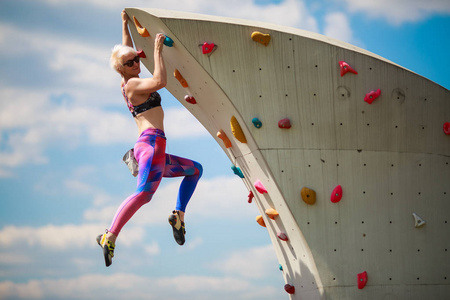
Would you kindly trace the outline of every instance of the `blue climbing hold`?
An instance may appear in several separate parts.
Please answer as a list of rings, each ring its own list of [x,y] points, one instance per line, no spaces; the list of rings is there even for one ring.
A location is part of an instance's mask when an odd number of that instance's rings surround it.
[[[252,122],[256,128],[260,128],[262,127],[262,123],[259,119],[255,117],[255,118],[252,119]]]
[[[244,178],[244,176],[242,172],[239,167],[237,167],[233,165],[231,167],[232,171],[233,169],[234,174],[235,174],[241,178]]]
[[[283,267],[280,263],[279,265],[279,270],[282,271],[283,271]]]
[[[172,47],[174,42],[173,41],[170,37],[166,36],[165,35],[164,45],[169,46],[167,47]]]

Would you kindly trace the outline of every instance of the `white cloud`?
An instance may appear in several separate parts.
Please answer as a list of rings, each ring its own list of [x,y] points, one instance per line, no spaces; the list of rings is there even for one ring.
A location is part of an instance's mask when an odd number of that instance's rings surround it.
[[[243,249],[232,253],[227,257],[210,265],[212,268],[220,270],[226,274],[232,276],[238,275],[247,278],[255,278],[255,279],[264,277],[271,273],[274,268],[278,263],[274,249],[272,245],[262,247],[258,247],[249,249]]]
[[[331,13],[325,16],[325,20],[324,35],[346,42],[351,43],[353,42],[353,33],[347,16],[344,13],[336,12],[335,13]]]
[[[380,18],[384,19],[390,23],[398,25],[407,22],[414,22],[423,20],[432,15],[450,15],[450,2],[447,0],[429,0],[425,1],[421,0],[346,0],[349,11],[354,12],[363,12],[372,18]]]
[[[152,277],[140,276],[129,273],[118,273],[110,275],[99,275],[93,274],[67,279],[47,279],[33,280],[23,283],[15,283],[10,281],[0,282],[0,294],[7,299],[11,298],[18,299],[98,299],[102,298],[113,299],[173,299],[182,298],[188,300],[194,300],[211,299],[212,294],[217,300],[224,299],[257,299],[262,300],[273,299],[277,295],[272,287],[259,286],[239,278],[225,277],[191,276],[161,277]]]

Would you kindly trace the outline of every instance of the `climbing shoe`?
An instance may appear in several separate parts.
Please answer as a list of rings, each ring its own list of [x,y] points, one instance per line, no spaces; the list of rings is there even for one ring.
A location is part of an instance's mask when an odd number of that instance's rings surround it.
[[[172,215],[170,215],[168,220],[173,229],[173,233],[175,240],[179,245],[183,245],[185,242],[185,235],[186,233],[185,228],[185,224],[180,219],[179,213],[177,211],[173,211]]]
[[[115,244],[107,239],[106,236],[107,231],[105,234],[103,234],[99,235],[96,239],[98,244],[99,244],[103,251],[106,267],[109,267],[112,263],[112,259],[114,256],[114,252]]]

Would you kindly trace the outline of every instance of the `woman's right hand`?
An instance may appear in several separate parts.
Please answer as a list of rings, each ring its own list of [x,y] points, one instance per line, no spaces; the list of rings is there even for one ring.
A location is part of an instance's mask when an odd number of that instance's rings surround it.
[[[121,14],[123,23],[127,24],[128,20],[129,19],[127,14],[125,10],[126,9],[124,9]]]
[[[163,46],[165,39],[165,35],[161,33],[158,33],[155,38],[155,52],[160,53],[162,52]]]

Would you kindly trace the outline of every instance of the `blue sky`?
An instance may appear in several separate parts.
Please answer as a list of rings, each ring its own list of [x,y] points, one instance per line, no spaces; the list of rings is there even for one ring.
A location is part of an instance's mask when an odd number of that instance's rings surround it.
[[[174,242],[167,218],[174,206],[179,179],[165,179],[150,204],[143,207],[125,227],[118,241],[114,263],[109,269],[105,267],[95,236],[107,228],[118,205],[134,190],[135,180],[121,161],[122,155],[133,146],[138,134],[118,89],[119,77],[109,67],[109,53],[113,45],[121,42],[121,10],[125,7],[152,7],[263,21],[314,31],[353,44],[382,56],[449,89],[450,47],[450,3],[446,0],[330,0],[308,1],[295,0],[163,1],[43,0],[1,0],[0,8],[0,299],[138,299],[286,299],[283,280],[267,231],[255,223],[255,216],[260,214],[255,206],[247,203],[247,191],[241,180],[232,173],[229,160],[206,130],[166,91],[162,91],[163,105],[166,111],[166,133],[168,137],[168,152],[197,160],[204,166],[204,175],[187,210],[187,244],[181,248]]]

